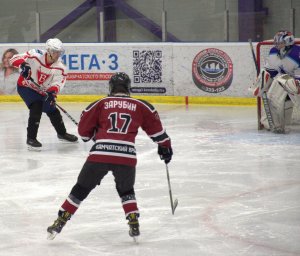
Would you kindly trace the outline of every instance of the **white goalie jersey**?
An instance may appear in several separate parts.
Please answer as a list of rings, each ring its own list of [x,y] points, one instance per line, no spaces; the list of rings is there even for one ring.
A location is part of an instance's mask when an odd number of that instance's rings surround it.
[[[46,56],[47,52],[42,50],[32,49],[25,53],[19,54],[14,55],[10,60],[11,65],[17,68],[19,68],[21,64],[25,61],[30,64],[31,70],[31,76],[35,82],[36,82],[41,86],[43,90],[48,91],[54,91],[58,94],[63,87],[64,87],[66,80],[67,75],[65,66],[63,64],[60,60],[52,64],[47,63]],[[18,86],[30,87],[40,93],[40,90],[29,80],[24,79],[21,75],[18,80]]]
[[[274,47],[271,49],[265,66],[266,71],[270,74],[272,78],[285,74],[286,74],[299,81],[300,79],[300,46],[296,45],[293,45],[289,52],[284,56],[282,58],[280,55],[279,50]]]
[[[285,56],[281,57],[278,49],[274,47],[271,49],[265,66],[265,70],[269,73],[271,78],[273,78],[273,82],[272,85],[273,87],[277,86],[281,87],[281,90],[285,91],[294,104],[298,107],[300,106],[300,47],[297,45],[293,45],[291,49],[287,53]],[[272,95],[276,97],[278,95]],[[273,91],[271,89],[270,93]],[[275,91],[280,91],[279,89]]]

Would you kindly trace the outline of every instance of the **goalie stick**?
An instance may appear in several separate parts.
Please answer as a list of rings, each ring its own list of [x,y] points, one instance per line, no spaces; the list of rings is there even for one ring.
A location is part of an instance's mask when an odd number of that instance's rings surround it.
[[[78,126],[78,122],[64,109],[59,105],[56,102],[56,106],[71,120],[76,126]],[[30,81],[42,91],[42,92],[46,93],[48,92],[45,92],[39,84],[35,82],[33,78],[30,78]]]
[[[263,91],[262,96],[262,100],[266,114],[267,119],[270,129],[272,132],[276,132],[270,108],[269,102],[266,91]],[[260,72],[256,58],[254,51],[253,46],[251,39],[249,39],[250,48],[252,55],[253,60],[256,68],[257,76],[258,76]],[[258,113],[258,128],[260,131],[261,127],[260,118],[260,113]],[[262,84],[261,87],[262,89],[264,86],[264,84]],[[262,79],[262,83],[264,83],[264,79]],[[258,110],[259,112],[259,109]]]
[[[178,199],[175,199],[173,203],[172,192],[171,187],[169,173],[168,166],[166,163],[166,169],[168,184],[169,189],[169,193],[171,205],[172,214],[174,215],[176,207],[177,207],[178,203]]]

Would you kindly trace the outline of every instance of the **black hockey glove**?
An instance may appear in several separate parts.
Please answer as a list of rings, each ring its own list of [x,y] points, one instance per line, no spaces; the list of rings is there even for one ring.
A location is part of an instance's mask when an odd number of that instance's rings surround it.
[[[26,80],[30,80],[31,76],[31,69],[30,65],[26,62],[24,62],[20,65],[21,71],[21,76],[23,76]]]
[[[54,105],[56,101],[56,96],[57,98],[56,92],[50,91],[52,92],[46,92],[45,101],[51,102],[50,103],[50,105]]]
[[[173,153],[172,148],[163,147],[159,145],[158,146],[158,153],[160,157],[160,159],[165,161],[166,165],[167,164],[171,161]]]

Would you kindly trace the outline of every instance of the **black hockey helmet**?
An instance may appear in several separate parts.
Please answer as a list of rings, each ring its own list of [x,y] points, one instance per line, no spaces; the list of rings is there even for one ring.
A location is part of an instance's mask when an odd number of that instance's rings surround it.
[[[128,95],[130,94],[131,81],[129,77],[126,73],[122,72],[118,72],[114,74],[113,74],[109,81],[109,94],[112,95],[118,93],[124,93]]]

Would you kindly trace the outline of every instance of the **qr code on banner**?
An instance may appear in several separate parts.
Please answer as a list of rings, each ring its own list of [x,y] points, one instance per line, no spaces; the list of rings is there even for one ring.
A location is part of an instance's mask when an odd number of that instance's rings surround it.
[[[134,83],[161,83],[162,81],[162,51],[160,50],[156,50],[152,51],[148,50],[139,51],[135,50],[134,52],[133,50],[133,69]]]

